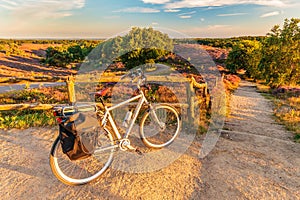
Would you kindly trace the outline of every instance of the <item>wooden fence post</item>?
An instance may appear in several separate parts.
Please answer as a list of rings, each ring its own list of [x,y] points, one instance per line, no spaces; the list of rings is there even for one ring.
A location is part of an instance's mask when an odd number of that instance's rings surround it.
[[[187,82],[187,86],[186,91],[187,89],[187,93],[188,111],[187,109],[188,113],[186,114],[188,114],[188,118],[189,124],[194,125],[195,123],[195,109],[194,111],[195,105],[195,97],[194,84],[191,80],[191,82]]]
[[[209,84],[205,83],[206,84],[204,90],[204,96],[207,110],[210,106],[210,102],[211,104],[210,99],[211,99],[209,94],[208,91],[208,85]]]
[[[72,76],[68,76],[68,79],[67,77],[66,81],[68,92],[69,104],[72,105],[74,105],[76,101],[75,91],[74,84],[75,79],[74,76],[70,75]]]

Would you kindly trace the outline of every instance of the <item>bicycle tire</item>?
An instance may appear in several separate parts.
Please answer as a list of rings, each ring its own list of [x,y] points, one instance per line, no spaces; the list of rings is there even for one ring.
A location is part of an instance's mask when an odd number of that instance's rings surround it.
[[[141,138],[144,144],[148,147],[159,149],[167,146],[171,144],[179,134],[181,126],[181,118],[176,109],[168,105],[156,105],[152,110],[148,110],[143,116],[141,120],[140,127],[140,132]],[[164,124],[164,126],[162,129],[155,119],[152,112],[155,112],[160,122]]]
[[[62,151],[60,141],[58,136],[52,146],[50,154],[50,166],[53,173],[57,179],[64,183],[68,185],[80,185],[85,184],[94,180],[104,173],[108,168],[113,160],[114,148],[109,149],[105,152],[101,152],[101,148],[102,149],[109,146],[113,146],[114,142],[111,134],[109,130],[104,129],[100,133],[98,137],[98,142],[102,147],[97,148],[93,154],[87,158],[81,159],[75,161],[71,161]]]

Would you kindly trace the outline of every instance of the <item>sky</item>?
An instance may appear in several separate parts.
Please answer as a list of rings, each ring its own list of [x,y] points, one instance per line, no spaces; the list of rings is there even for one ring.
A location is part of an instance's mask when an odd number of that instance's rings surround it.
[[[300,18],[300,0],[0,0],[0,38],[107,38],[127,31],[134,27],[152,27],[167,33],[174,37],[187,37],[218,38],[254,35],[266,35],[273,26],[277,24],[282,25],[285,18]]]

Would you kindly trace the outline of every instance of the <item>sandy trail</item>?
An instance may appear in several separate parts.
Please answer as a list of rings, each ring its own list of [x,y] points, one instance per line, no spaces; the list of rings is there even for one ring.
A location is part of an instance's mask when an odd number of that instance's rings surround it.
[[[300,199],[300,145],[292,142],[292,133],[287,132],[283,127],[275,123],[272,116],[272,111],[270,102],[257,93],[254,86],[247,82],[242,82],[241,86],[232,97],[231,108],[231,115],[226,121],[225,129],[215,148],[208,156],[201,160],[198,156],[202,138],[197,136],[189,149],[177,160],[163,169],[149,173],[127,173],[115,170],[111,168],[97,180],[89,184],[81,186],[68,186],[61,183],[52,175],[48,161],[50,147],[55,138],[56,128],[32,128],[24,130],[13,129],[8,131],[0,130],[0,193],[1,199],[138,199],[252,199]]]
[[[57,180],[52,173],[49,164],[48,158],[51,145],[55,138],[55,128],[50,129],[40,128],[31,128],[24,130],[18,130],[0,131],[0,146],[1,150],[0,163],[0,193],[1,199],[187,199],[194,195],[193,193],[198,190],[200,184],[199,171],[201,167],[201,163],[197,156],[200,146],[199,142],[195,141],[184,155],[167,167],[154,172],[144,173],[131,173],[115,170],[111,168],[95,181],[82,186],[67,186]]]
[[[202,193],[201,199],[300,199],[300,144],[296,144],[292,142],[293,134],[287,131],[280,125],[275,122],[272,113],[272,104],[258,93],[254,84],[243,81],[232,97],[231,102],[231,113],[229,118],[227,118],[223,133],[223,137],[219,140],[215,149],[202,161],[201,179],[206,185],[205,193]]]

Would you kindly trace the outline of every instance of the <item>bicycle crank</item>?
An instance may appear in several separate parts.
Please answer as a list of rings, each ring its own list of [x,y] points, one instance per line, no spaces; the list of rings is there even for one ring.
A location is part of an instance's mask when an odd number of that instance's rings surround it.
[[[120,140],[119,146],[120,150],[125,151],[129,150],[130,151],[134,151],[140,155],[144,154],[139,150],[139,149],[132,146],[129,139],[124,139]]]

